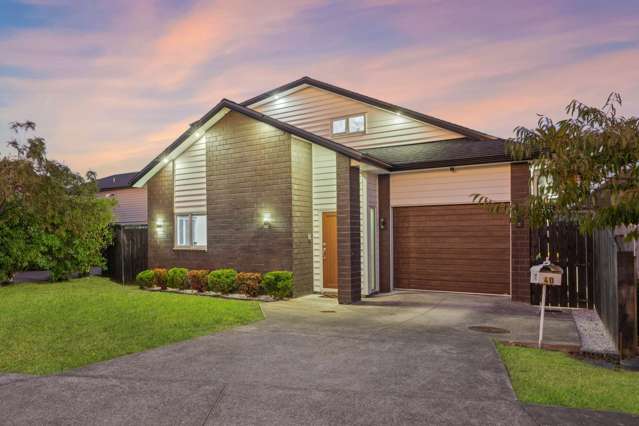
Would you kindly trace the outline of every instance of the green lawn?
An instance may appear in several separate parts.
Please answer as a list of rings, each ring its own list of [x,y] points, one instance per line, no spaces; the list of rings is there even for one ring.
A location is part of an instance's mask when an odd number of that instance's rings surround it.
[[[639,373],[608,369],[591,365],[560,352],[542,350],[511,346],[497,343],[497,348],[508,370],[517,397],[523,402],[547,405],[551,405],[599,410],[618,411],[639,414]]]
[[[49,374],[180,341],[263,319],[259,306],[256,302],[238,301],[163,293],[145,292],[130,286],[123,287],[104,278],[92,277],[52,284],[16,284],[0,288],[0,372],[40,374]]]

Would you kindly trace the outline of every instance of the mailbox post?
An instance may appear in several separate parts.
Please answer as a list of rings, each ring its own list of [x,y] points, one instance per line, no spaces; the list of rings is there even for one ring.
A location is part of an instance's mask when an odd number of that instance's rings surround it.
[[[535,265],[530,268],[531,277],[530,280],[532,284],[541,285],[542,287],[542,296],[540,306],[541,310],[540,315],[540,322],[539,333],[538,348],[542,348],[543,332],[546,297],[546,286],[561,286],[562,280],[563,269],[560,267],[551,263],[547,257],[546,259],[541,265]]]

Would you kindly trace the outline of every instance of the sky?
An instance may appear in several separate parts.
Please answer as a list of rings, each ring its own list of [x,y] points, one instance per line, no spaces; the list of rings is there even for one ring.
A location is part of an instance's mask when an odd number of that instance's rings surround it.
[[[37,135],[46,138],[49,156],[81,173],[94,169],[99,176],[139,170],[222,98],[239,102],[305,75],[500,137],[512,137],[515,126],[534,126],[540,113],[563,119],[565,105],[573,99],[601,107],[610,91],[620,92],[624,100],[622,115],[639,115],[639,0],[526,0],[422,0],[410,1],[376,0],[346,1],[296,0],[245,1],[146,0],[0,0],[0,152],[7,153],[4,142],[13,137],[7,123],[28,120],[37,122]]]

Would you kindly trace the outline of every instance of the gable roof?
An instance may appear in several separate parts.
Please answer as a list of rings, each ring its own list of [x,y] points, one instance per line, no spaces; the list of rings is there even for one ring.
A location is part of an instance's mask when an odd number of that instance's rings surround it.
[[[265,100],[278,94],[292,90],[301,86],[311,86],[331,92],[358,101],[392,112],[396,112],[419,121],[458,133],[468,138],[480,141],[495,140],[499,138],[484,133],[440,119],[405,108],[374,98],[305,76],[304,77],[258,95],[241,103],[242,106],[248,107]]]
[[[382,161],[361,152],[315,134],[278,120],[236,103],[227,99],[222,99],[219,103],[205,114],[197,121],[193,123],[172,143],[140,171],[131,181],[131,186],[141,186],[160,169],[162,160],[166,158],[191,136],[196,134],[206,123],[220,114],[215,122],[223,117],[228,111],[234,111],[269,125],[303,139],[342,154],[348,157],[383,169],[390,170],[391,166]]]
[[[132,180],[139,172],[130,172],[126,173],[116,174],[95,180],[99,190],[99,191],[103,191],[116,189],[129,188]]]
[[[364,149],[362,152],[392,165],[392,171],[397,171],[460,166],[464,165],[512,162],[512,158],[506,154],[505,141],[501,139],[488,141],[480,141],[464,138],[415,144]]]

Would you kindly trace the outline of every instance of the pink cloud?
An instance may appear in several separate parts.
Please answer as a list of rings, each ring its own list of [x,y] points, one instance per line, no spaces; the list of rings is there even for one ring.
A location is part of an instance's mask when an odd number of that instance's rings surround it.
[[[592,45],[639,40],[635,18],[606,20],[580,28],[559,25],[571,18],[555,16],[545,22],[542,30],[517,33],[514,37],[497,38],[479,33],[466,37],[445,37],[433,43],[424,35],[426,29],[407,24],[421,18],[419,13],[394,14],[386,23],[408,40],[393,46],[366,48],[358,45],[346,50],[322,49],[321,40],[298,53],[289,46],[299,46],[298,39],[316,40],[308,35],[318,23],[308,19],[308,14],[327,5],[322,1],[287,1],[274,6],[252,2],[200,2],[179,13],[166,14],[156,2],[141,2],[116,12],[119,17],[97,32],[66,29],[23,29],[0,39],[0,66],[28,70],[24,75],[0,75],[0,123],[29,118],[39,123],[39,134],[47,138],[51,156],[64,161],[77,170],[95,169],[102,175],[141,168],[223,96],[239,101],[304,75],[307,75],[500,136],[508,136],[517,124],[533,125],[538,111],[558,115],[566,103],[574,97],[599,104],[611,89],[619,91],[625,96],[627,114],[639,114],[639,86],[634,74],[639,67],[639,47],[581,57],[576,53]],[[447,15],[434,9],[445,7],[448,2],[414,3],[440,20]],[[365,9],[394,7],[395,1],[371,0],[360,5]],[[542,17],[547,10],[536,8],[529,16]],[[450,31],[455,32],[456,22],[449,22]],[[437,21],[435,27],[445,27],[446,22]],[[116,7],[125,8],[126,1]]]

